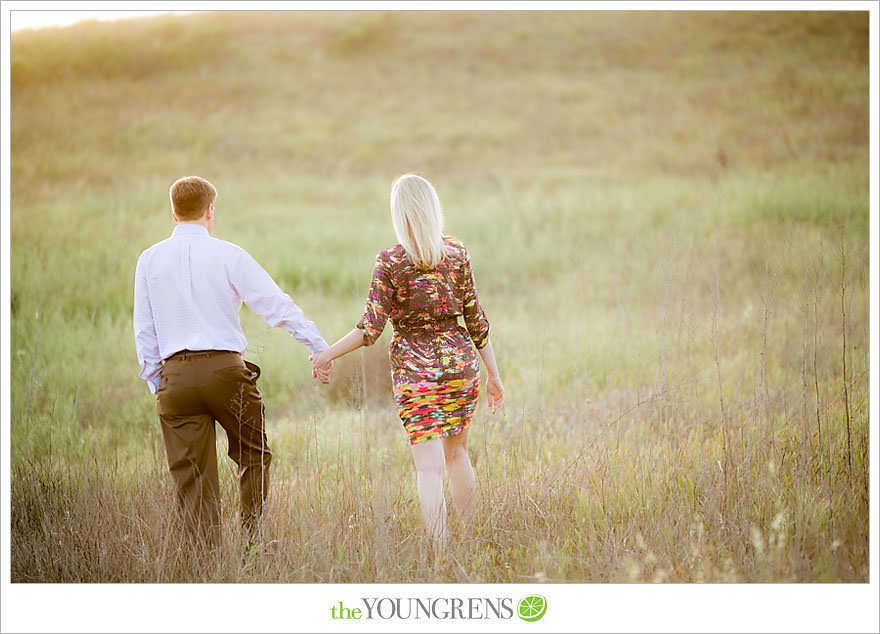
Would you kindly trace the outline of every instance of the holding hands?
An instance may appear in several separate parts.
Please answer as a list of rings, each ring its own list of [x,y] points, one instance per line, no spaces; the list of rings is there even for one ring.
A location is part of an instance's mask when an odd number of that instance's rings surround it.
[[[364,338],[362,330],[355,328],[342,338],[327,349],[317,353],[312,354],[309,358],[313,364],[312,377],[318,379],[325,384],[329,384],[332,369],[333,360],[359,348],[363,345]]]
[[[329,384],[333,364],[332,357],[329,353],[329,349],[312,355],[308,359],[313,362],[312,377],[318,379],[324,384]]]
[[[329,384],[332,371],[333,360],[359,348],[364,344],[364,336],[361,330],[355,328],[334,344],[327,349],[311,355],[308,359],[313,362],[312,376],[325,384]],[[491,342],[487,337],[486,342],[479,352],[488,372],[486,388],[488,403],[493,414],[501,407],[504,401],[504,390]]]

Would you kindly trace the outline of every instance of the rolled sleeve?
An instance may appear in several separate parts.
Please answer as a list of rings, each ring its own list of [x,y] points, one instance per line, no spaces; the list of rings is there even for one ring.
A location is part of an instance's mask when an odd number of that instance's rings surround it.
[[[162,368],[161,364],[147,364],[145,361],[141,366],[140,378],[145,380],[151,393],[155,395],[158,391]]]

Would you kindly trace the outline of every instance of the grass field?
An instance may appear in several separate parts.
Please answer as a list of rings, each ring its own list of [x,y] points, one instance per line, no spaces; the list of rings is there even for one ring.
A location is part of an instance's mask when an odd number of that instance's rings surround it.
[[[792,582],[867,582],[869,564],[868,13],[217,12],[12,34],[11,391],[11,574],[13,582],[526,582]],[[393,178],[413,170],[435,183],[446,210],[447,230],[468,245],[507,391],[505,409],[494,416],[481,403],[469,436],[478,482],[478,518],[471,530],[455,529],[450,559],[435,567],[421,532],[411,457],[387,385],[387,331],[378,345],[340,362],[330,387],[311,381],[306,349],[243,309],[250,359],[260,364],[274,461],[267,530],[282,543],[280,553],[239,558],[234,475],[220,440],[225,525],[231,556],[222,561],[190,561],[174,528],[175,507],[153,400],[138,374],[131,323],[133,271],[140,252],[172,231],[167,189],[177,177],[197,173],[218,185],[216,235],[245,247],[333,341],[359,319],[376,252],[395,242],[386,201]]]

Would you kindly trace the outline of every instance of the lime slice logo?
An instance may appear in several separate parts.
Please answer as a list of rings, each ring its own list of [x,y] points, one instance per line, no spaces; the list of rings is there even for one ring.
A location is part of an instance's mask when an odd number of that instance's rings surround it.
[[[529,595],[520,600],[518,604],[518,615],[523,621],[532,622],[540,620],[545,614],[547,610],[547,603],[546,598],[540,595]]]

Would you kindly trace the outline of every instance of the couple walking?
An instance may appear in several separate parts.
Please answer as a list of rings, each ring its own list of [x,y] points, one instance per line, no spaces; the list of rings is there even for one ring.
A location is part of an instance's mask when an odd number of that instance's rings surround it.
[[[238,319],[242,301],[272,326],[283,328],[310,350],[314,377],[328,384],[333,360],[376,341],[390,318],[394,331],[390,351],[394,396],[412,449],[422,518],[436,548],[442,548],[447,542],[446,506],[443,491],[443,469],[448,474],[454,509],[466,521],[473,515],[475,478],[467,452],[467,430],[478,400],[480,377],[478,351],[488,371],[487,398],[494,413],[505,397],[489,336],[489,326],[478,299],[467,250],[459,240],[443,235],[442,209],[434,187],[422,177],[406,173],[394,182],[390,197],[392,222],[399,244],[378,253],[364,313],[356,327],[330,347],[315,326],[250,255],[237,245],[211,237],[217,191],[209,181],[193,176],[180,179],[169,188],[175,226],[171,237],[148,248],[139,258],[135,274],[133,323],[140,374],[155,395],[167,456],[188,533],[200,544],[217,548],[220,539],[219,484],[215,444],[215,420],[224,428],[228,438],[228,454],[238,464],[242,524],[251,543],[261,542],[261,519],[269,484],[269,467],[272,456],[266,437],[263,401],[257,383],[261,368],[242,358],[248,345]]]

